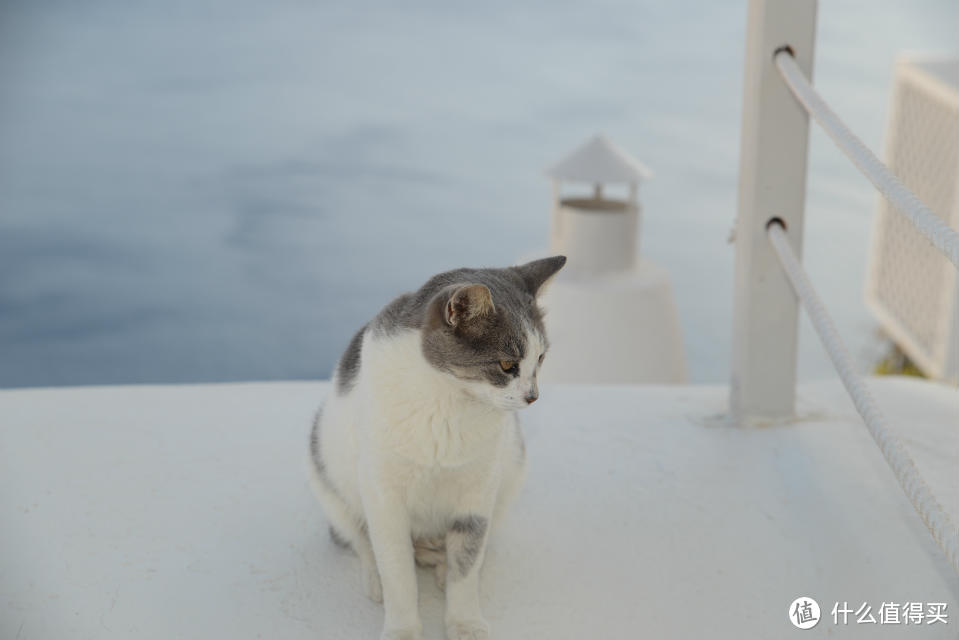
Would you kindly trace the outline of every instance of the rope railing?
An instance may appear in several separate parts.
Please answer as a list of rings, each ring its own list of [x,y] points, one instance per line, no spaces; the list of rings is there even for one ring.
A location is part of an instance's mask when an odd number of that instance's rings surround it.
[[[839,148],[859,169],[902,215],[911,221],[918,231],[924,236],[959,269],[959,234],[945,223],[902,183],[842,121],[830,108],[806,78],[789,49],[783,47],[775,55],[775,63],[786,84],[799,102],[827,133]]]
[[[959,573],[959,530],[938,502],[919,472],[913,460],[902,444],[889,430],[886,419],[862,379],[856,372],[851,359],[831,319],[793,251],[781,222],[774,220],[767,227],[768,237],[794,290],[811,321],[865,425],[891,468],[898,482],[915,509],[956,572]]]

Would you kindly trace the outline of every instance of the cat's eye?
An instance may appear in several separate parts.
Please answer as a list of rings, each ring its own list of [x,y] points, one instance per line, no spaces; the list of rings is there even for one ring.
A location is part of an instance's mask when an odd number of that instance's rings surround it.
[[[510,372],[514,371],[517,367],[517,363],[513,361],[500,361],[500,366],[504,372]]]
[[[539,356],[538,360],[540,364],[543,362],[545,355],[545,353]]]

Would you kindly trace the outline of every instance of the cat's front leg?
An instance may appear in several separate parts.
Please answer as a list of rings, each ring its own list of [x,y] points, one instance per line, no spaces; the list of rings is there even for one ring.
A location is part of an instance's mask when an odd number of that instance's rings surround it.
[[[481,515],[477,513],[465,513],[453,519],[446,536],[447,562],[446,599],[446,627],[448,640],[488,640],[490,628],[481,613],[479,599],[479,575],[485,552],[489,532],[490,514],[484,509]]]
[[[410,532],[410,520],[404,502],[396,492],[380,487],[369,486],[362,492],[370,539],[380,576],[385,614],[384,627],[381,640],[419,640],[422,628],[418,611],[417,581],[415,571],[413,547]]]

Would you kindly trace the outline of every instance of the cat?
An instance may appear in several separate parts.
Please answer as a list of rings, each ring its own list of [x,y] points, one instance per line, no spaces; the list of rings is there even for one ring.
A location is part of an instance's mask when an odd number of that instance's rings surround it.
[[[446,590],[446,630],[448,640],[487,640],[490,628],[480,612],[478,582],[490,529],[517,491],[525,473],[525,448],[516,413],[538,399],[537,375],[548,346],[538,297],[545,283],[565,265],[566,257],[557,256],[503,269],[459,269],[435,275],[417,291],[398,296],[355,335],[335,369],[330,392],[317,414],[310,434],[311,484],[327,516],[333,541],[354,551],[359,558],[364,589],[372,600],[384,603],[385,617],[381,640],[417,640],[421,635],[415,565],[433,567],[438,585]]]

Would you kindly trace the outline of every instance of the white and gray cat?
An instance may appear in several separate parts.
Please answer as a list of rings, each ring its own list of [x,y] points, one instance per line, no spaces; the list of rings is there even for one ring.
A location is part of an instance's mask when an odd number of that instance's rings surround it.
[[[436,580],[446,591],[446,629],[449,640],[488,639],[488,625],[480,612],[478,580],[490,529],[519,487],[525,470],[525,448],[515,412],[538,399],[537,374],[548,346],[537,297],[545,282],[565,265],[566,257],[556,256],[505,269],[460,269],[436,275],[417,291],[396,298],[355,335],[334,373],[333,390],[317,414],[311,434],[312,484],[330,522],[333,541],[352,548],[359,557],[366,594],[385,605],[384,640],[416,640],[421,633],[414,563],[435,567]]]

